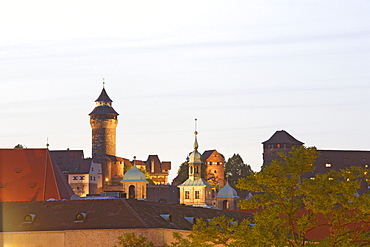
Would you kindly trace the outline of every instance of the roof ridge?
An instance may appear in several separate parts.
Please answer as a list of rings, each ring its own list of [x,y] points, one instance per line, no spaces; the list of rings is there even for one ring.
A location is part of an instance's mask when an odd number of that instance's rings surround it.
[[[140,217],[140,216],[127,201],[127,200],[122,198],[121,201],[122,199],[122,201],[127,207],[134,216],[147,228],[151,227]]]

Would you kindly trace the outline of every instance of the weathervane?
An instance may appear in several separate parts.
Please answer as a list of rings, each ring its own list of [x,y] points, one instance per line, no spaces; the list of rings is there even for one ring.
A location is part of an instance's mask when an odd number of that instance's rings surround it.
[[[197,119],[195,117],[195,134],[199,133],[197,131]]]

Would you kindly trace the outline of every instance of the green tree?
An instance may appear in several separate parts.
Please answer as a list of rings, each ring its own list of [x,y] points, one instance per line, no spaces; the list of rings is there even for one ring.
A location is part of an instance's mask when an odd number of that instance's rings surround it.
[[[139,235],[137,238],[134,233],[124,233],[123,235],[118,237],[118,246],[116,245],[113,246],[115,247],[119,247],[117,246],[126,247],[152,247],[154,246],[152,242],[148,242],[146,237]]]
[[[188,164],[187,162],[183,162],[180,166],[178,170],[178,175],[174,178],[173,183],[175,185],[179,185],[186,181],[188,178]]]
[[[252,171],[250,165],[244,164],[243,160],[239,154],[234,154],[231,158],[230,157],[226,163],[225,162],[225,179],[227,179],[230,185],[237,190],[239,196],[245,198],[246,194],[247,196],[247,191],[242,190],[236,187],[236,185],[239,179],[250,175]]]
[[[253,246],[252,242],[250,242],[246,234],[246,233],[251,227],[250,222],[246,219],[241,222],[237,222],[232,219],[229,219],[223,216],[213,218],[209,221],[205,221],[201,218],[196,220],[191,233],[185,238],[181,235],[177,233],[174,233],[174,238],[178,241],[171,244],[170,246],[175,247],[209,247],[217,245],[218,246],[228,246],[232,247],[247,246]]]
[[[254,215],[255,224],[248,233],[249,238],[253,239],[255,246],[307,246],[311,243],[306,238],[308,232],[315,228],[325,226],[329,228],[331,234],[324,240],[312,240],[322,246],[363,246],[370,243],[368,230],[370,225],[370,198],[368,194],[359,195],[358,191],[363,180],[368,178],[368,174],[363,168],[355,167],[346,170],[334,171],[324,174],[318,174],[312,179],[301,179],[302,173],[314,171],[313,165],[319,154],[314,147],[307,148],[303,146],[295,148],[290,152],[286,154],[281,153],[282,160],[276,160],[259,172],[252,172],[248,177],[239,179],[238,188],[256,192],[250,200],[240,202],[239,207],[246,209],[264,209]],[[318,214],[323,214],[328,221],[319,226]]]

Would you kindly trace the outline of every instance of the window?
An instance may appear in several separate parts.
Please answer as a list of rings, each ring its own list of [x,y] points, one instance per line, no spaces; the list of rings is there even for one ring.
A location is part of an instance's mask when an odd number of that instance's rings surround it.
[[[78,180],[78,176],[73,176],[73,180]]]
[[[94,168],[92,166],[91,171],[94,171]]]
[[[85,178],[85,176],[79,176],[79,180],[84,180]]]
[[[195,191],[195,199],[200,199],[200,196],[199,191]]]
[[[24,223],[32,223],[34,221],[35,215],[36,214],[29,214],[25,216],[23,222]]]
[[[277,148],[280,148],[281,145],[279,144],[277,144]]]
[[[80,213],[78,214],[77,214],[75,218],[75,222],[82,222],[86,219],[86,215],[88,214],[84,213]]]
[[[189,199],[190,197],[190,192],[189,191],[185,191],[185,199]]]
[[[328,168],[330,168],[332,166],[331,163],[327,163],[324,165]]]

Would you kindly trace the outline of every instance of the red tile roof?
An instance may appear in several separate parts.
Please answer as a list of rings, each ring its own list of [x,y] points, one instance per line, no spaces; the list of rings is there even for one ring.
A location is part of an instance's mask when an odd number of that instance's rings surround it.
[[[59,168],[51,158],[50,153],[48,149],[0,149],[0,201],[42,201],[52,198],[60,200],[63,199],[69,199],[73,194],[72,190],[63,176]]]

